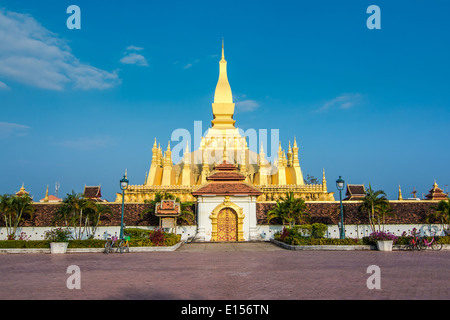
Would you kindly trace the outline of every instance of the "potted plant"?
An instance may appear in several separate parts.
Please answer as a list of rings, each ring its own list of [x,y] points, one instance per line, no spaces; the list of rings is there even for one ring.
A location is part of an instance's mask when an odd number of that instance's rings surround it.
[[[390,233],[384,232],[374,232],[369,235],[369,240],[372,242],[376,242],[377,246],[378,251],[392,251],[393,244],[397,241],[398,238],[394,235]]]
[[[51,253],[54,254],[65,253],[67,249],[69,239],[71,238],[71,231],[67,228],[55,228],[45,232],[45,240],[49,240],[50,242]]]

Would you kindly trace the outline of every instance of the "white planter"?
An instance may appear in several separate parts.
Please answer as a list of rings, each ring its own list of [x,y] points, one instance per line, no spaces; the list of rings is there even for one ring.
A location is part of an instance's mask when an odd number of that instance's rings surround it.
[[[62,254],[66,253],[66,251],[68,246],[68,242],[51,242],[50,245],[51,253],[54,254]]]
[[[392,251],[393,244],[393,240],[388,240],[380,241],[382,240],[377,240],[377,247],[379,251]]]

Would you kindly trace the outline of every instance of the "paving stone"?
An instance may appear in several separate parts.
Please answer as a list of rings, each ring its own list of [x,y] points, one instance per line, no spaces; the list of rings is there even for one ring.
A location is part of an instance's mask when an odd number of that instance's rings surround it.
[[[0,254],[0,299],[40,299],[44,300],[79,299],[177,299],[208,300],[212,299],[261,300],[349,299],[367,300],[378,299],[439,299],[450,300],[450,280],[447,275],[450,268],[450,251],[423,251],[419,252],[399,251],[388,252],[370,251],[302,251],[286,250],[269,243],[193,243],[184,245],[174,252],[150,252],[106,255],[101,253],[74,253],[61,255],[41,254]],[[78,265],[81,271],[81,289],[67,289],[66,282],[69,276],[66,272],[69,265]],[[370,274],[366,272],[369,265],[379,265],[381,273],[381,289],[368,290],[366,282]]]

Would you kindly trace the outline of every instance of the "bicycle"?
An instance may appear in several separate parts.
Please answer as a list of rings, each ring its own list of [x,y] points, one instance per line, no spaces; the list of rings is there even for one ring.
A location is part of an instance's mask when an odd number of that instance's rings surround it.
[[[114,249],[115,247],[117,252],[117,248],[116,244],[118,239],[117,235],[108,238],[105,244],[105,249],[104,253],[108,254],[114,252]],[[108,236],[110,236],[109,233]]]
[[[421,238],[419,244],[422,250],[423,249],[432,248],[432,250],[438,251],[442,249],[443,245],[437,237],[435,237],[435,234],[433,234],[431,239],[429,242],[426,237]]]
[[[126,236],[121,240],[120,241],[118,247],[119,252],[121,253],[125,252],[129,253],[129,244],[130,236]]]
[[[414,230],[411,233],[411,238],[409,242],[409,249],[412,250],[416,250],[420,251],[421,249],[419,233]]]

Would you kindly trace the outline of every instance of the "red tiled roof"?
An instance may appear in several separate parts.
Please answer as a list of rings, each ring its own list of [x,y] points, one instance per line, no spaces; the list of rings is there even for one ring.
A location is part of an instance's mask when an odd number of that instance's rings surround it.
[[[444,193],[442,189],[440,189],[436,184],[430,191],[429,189],[429,194],[424,197],[428,200],[444,200],[448,198],[448,194]]]
[[[239,180],[245,180],[245,176],[237,172],[228,171],[230,172],[222,171],[218,171],[207,177],[207,180],[216,181],[226,181],[226,180],[230,181],[230,180],[234,181]]]
[[[85,186],[84,191],[84,196],[87,198],[101,198],[101,190],[100,186]]]
[[[206,179],[211,182],[191,193],[194,195],[260,195],[263,193],[260,190],[243,182],[246,177],[238,172],[236,166],[223,162],[225,163],[220,164],[215,167],[216,172],[211,175]]]
[[[49,201],[57,202],[58,201],[62,201],[62,199],[58,198],[57,197],[53,195],[49,195],[48,198]],[[39,201],[42,202],[46,199],[44,198]]]
[[[233,171],[237,169],[237,167],[235,165],[228,163],[224,161],[220,164],[215,166],[214,169],[224,171]]]
[[[211,183],[199,189],[192,193],[194,195],[203,195],[207,194],[214,195],[260,195],[263,193],[261,191],[251,186],[244,183],[226,182],[220,182],[216,183]]]
[[[365,189],[364,185],[357,185],[347,184],[346,197],[344,200],[356,200],[363,199],[365,196]]]

